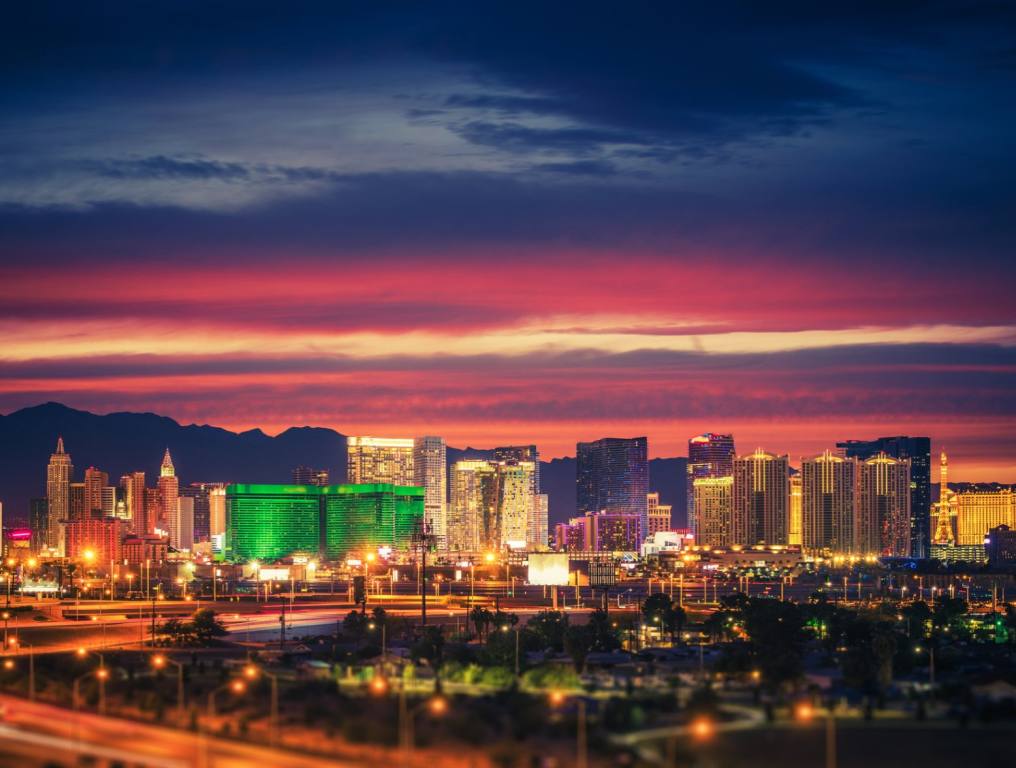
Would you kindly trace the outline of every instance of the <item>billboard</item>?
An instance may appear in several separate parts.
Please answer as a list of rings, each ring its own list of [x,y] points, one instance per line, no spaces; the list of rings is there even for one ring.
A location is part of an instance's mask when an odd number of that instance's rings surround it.
[[[528,581],[529,585],[566,586],[569,582],[569,557],[567,553],[530,553],[528,557]]]

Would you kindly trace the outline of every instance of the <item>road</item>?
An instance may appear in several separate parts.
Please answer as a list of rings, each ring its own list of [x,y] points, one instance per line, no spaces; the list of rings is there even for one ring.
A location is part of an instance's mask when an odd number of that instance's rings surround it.
[[[0,706],[5,714],[0,727],[0,751],[17,753],[25,749],[38,751],[44,748],[49,760],[64,758],[69,760],[77,754],[90,755],[98,759],[154,768],[186,768],[190,766],[290,766],[294,768],[342,768],[356,764],[276,750],[261,746],[202,736],[165,728],[86,713],[75,713],[47,704],[0,695]]]

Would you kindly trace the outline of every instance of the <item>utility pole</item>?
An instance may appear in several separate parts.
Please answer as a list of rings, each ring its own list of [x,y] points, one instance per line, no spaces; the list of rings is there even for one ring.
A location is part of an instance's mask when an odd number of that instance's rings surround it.
[[[412,542],[414,546],[418,546],[420,551],[420,558],[419,581],[418,587],[421,600],[421,624],[425,627],[427,623],[426,602],[426,553],[434,538],[429,532],[429,528],[425,519],[420,519],[417,530],[412,537]]]

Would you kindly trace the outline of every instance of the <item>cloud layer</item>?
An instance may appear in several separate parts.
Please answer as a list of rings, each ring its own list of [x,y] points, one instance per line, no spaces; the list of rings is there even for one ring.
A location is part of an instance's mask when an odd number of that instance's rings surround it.
[[[342,9],[310,2],[297,12],[269,3],[177,3],[69,8],[36,4],[13,11],[0,41],[0,410],[52,399],[100,410],[135,408],[234,427],[319,423],[349,431],[442,433],[460,444],[537,439],[547,455],[569,454],[575,441],[615,433],[649,433],[654,454],[681,454],[687,436],[706,429],[736,431],[745,449],[759,443],[800,455],[840,439],[892,432],[931,433],[971,479],[1016,480],[1013,456],[1016,247],[1013,130],[1011,41],[1016,15],[1004,5],[958,3],[720,3],[696,10],[650,3],[561,5],[428,3]]]

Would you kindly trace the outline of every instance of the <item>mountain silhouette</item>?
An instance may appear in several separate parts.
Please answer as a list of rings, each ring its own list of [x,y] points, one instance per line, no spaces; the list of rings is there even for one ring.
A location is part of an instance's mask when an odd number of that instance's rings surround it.
[[[94,466],[108,472],[111,484],[116,484],[122,474],[140,470],[146,472],[148,484],[154,486],[165,449],[169,447],[181,485],[193,482],[290,482],[292,468],[302,465],[329,470],[332,482],[343,482],[346,475],[346,436],[332,429],[306,426],[290,428],[274,437],[256,429],[238,433],[208,425],[182,425],[172,419],[152,413],[121,412],[99,415],[50,402],[0,416],[0,493],[5,527],[27,525],[30,498],[45,496],[46,465],[60,435],[75,465],[75,480],[82,480],[85,467]],[[568,457],[541,462],[541,484],[550,498],[550,527],[575,514],[575,458]],[[684,521],[685,458],[669,458],[650,461],[650,487],[660,493],[662,502],[674,505],[674,524],[680,526]],[[491,450],[448,447],[448,464],[464,458],[489,458]]]

